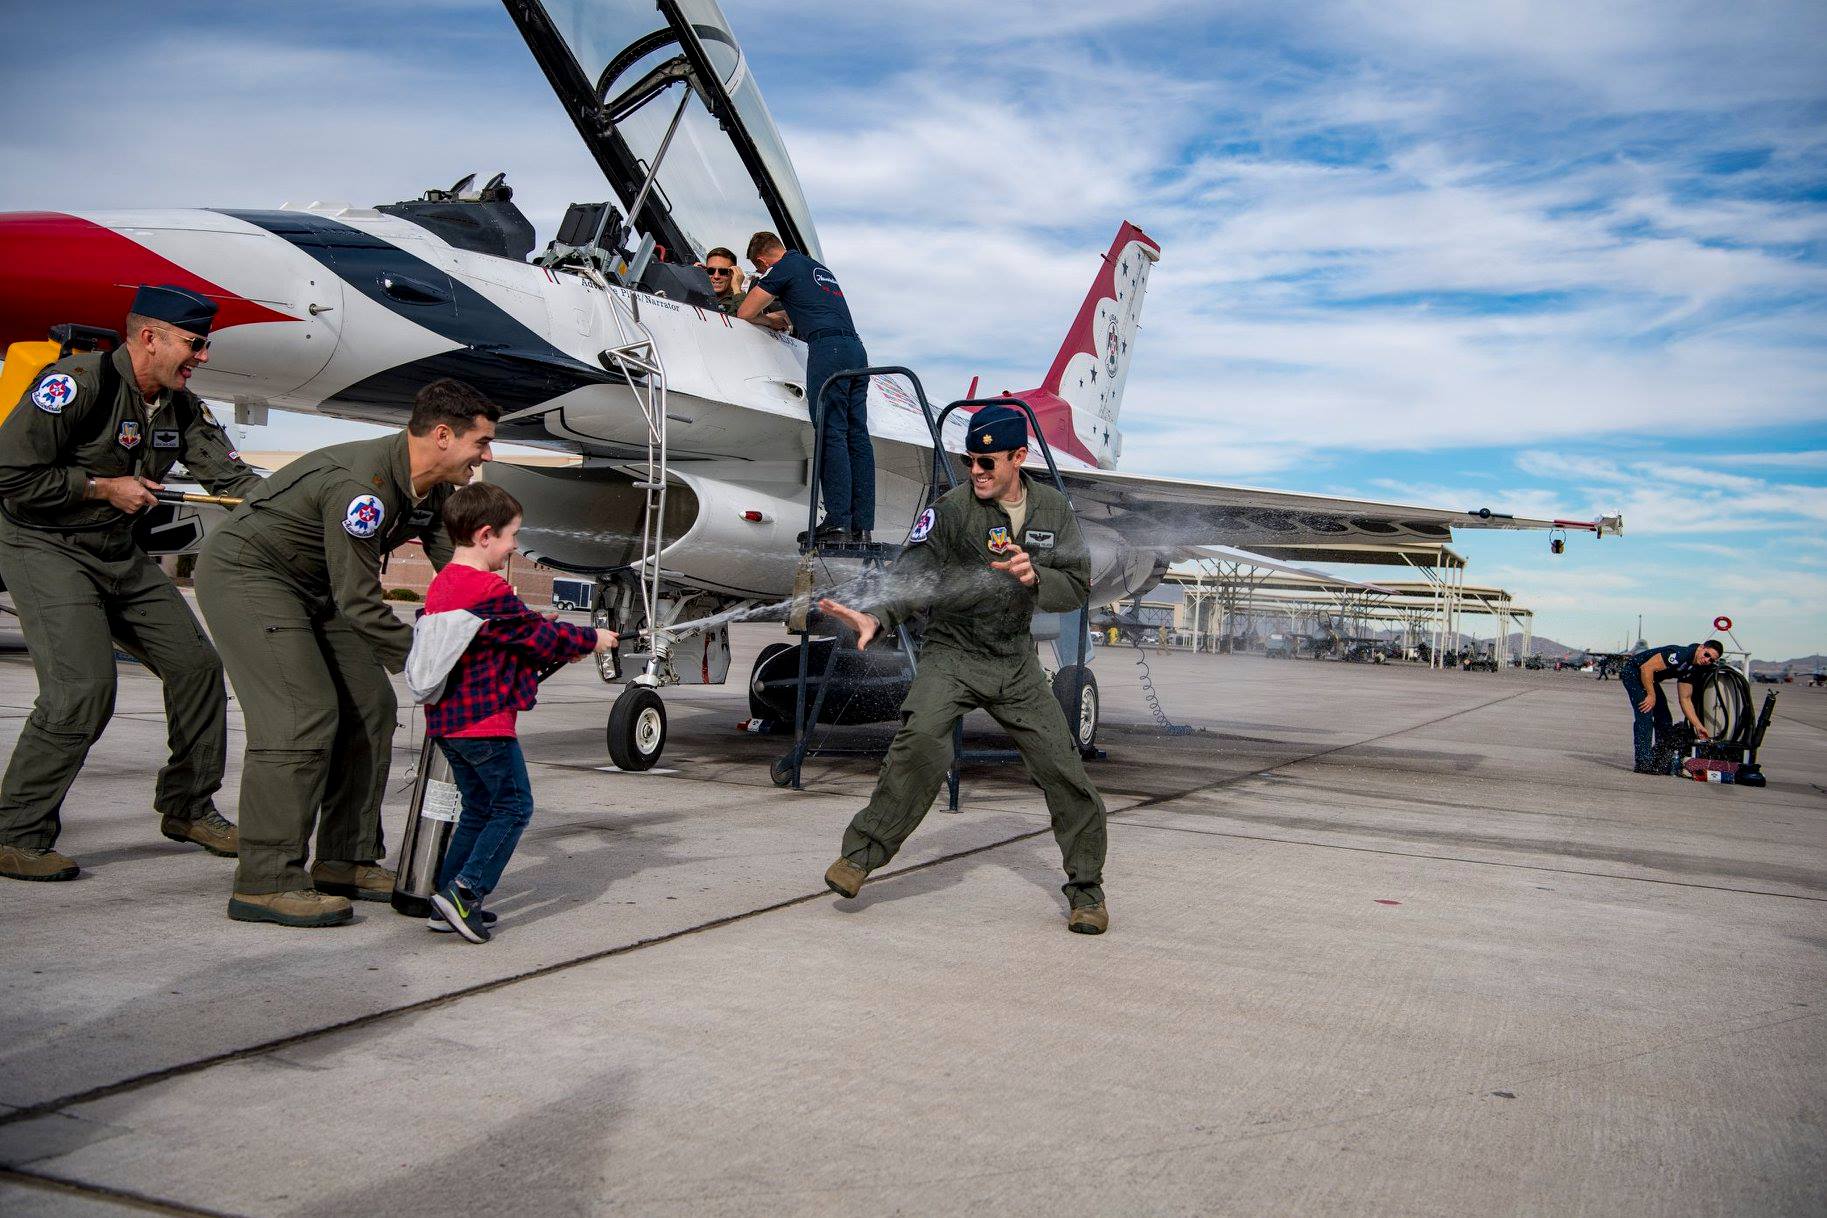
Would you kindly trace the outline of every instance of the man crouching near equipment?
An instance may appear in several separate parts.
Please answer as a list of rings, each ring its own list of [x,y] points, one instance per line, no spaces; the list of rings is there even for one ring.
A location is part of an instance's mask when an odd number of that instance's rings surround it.
[[[395,724],[396,698],[386,673],[402,670],[413,632],[383,600],[379,575],[382,556],[415,536],[440,569],[453,553],[441,521],[444,500],[490,457],[499,409],[466,384],[440,379],[419,392],[405,433],[332,446],[304,455],[276,474],[206,541],[197,569],[201,606],[243,709],[248,743],[242,781],[240,858],[228,913],[232,919],[312,928],[347,923],[354,914],[347,897],[385,902],[391,896],[394,874],[377,863],[385,854],[379,813]],[[313,823],[317,825],[316,861],[304,869]]]
[[[826,872],[827,887],[848,899],[856,896],[869,873],[889,862],[929,809],[950,764],[954,725],[970,709],[983,708],[1011,735],[1032,777],[1043,789],[1068,878],[1063,887],[1071,908],[1068,929],[1083,934],[1102,934],[1109,924],[1100,880],[1106,849],[1106,809],[1084,768],[1069,726],[1038,662],[1029,626],[1034,613],[1076,611],[1084,602],[1090,574],[1088,553],[1064,495],[1020,472],[1027,453],[1026,417],[1013,407],[989,406],[970,419],[966,445],[971,465],[971,485],[952,489],[919,519],[891,573],[886,601],[868,614],[827,599],[819,607],[857,633],[858,648],[922,610],[930,613],[914,681],[902,708],[903,723],[890,747],[871,800],[854,818],[843,839],[841,856]]]

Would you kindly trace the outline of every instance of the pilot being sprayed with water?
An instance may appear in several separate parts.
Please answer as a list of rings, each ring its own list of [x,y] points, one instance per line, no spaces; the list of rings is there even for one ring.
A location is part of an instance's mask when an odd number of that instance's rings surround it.
[[[864,368],[869,362],[837,278],[822,263],[799,251],[789,251],[775,234],[763,231],[752,236],[746,253],[758,271],[735,315],[768,328],[779,328],[764,315],[777,299],[784,307],[795,334],[807,344],[806,394],[812,419],[821,428],[824,446],[820,481],[825,513],[815,531],[817,542],[867,541],[875,523],[875,457],[867,420],[867,378],[852,378],[833,386],[829,394],[822,393],[826,380],[839,371]]]
[[[1058,490],[1021,473],[1028,436],[1025,416],[1011,407],[990,405],[971,418],[965,446],[972,466],[970,485],[955,487],[920,517],[892,571],[884,600],[867,613],[828,599],[819,608],[857,633],[859,649],[920,611],[929,615],[917,673],[902,708],[903,723],[890,747],[871,799],[845,832],[841,857],[826,871],[827,886],[844,897],[855,897],[869,873],[889,862],[929,809],[949,767],[955,723],[970,709],[985,708],[1012,737],[1029,772],[1042,788],[1063,858],[1072,932],[1099,935],[1109,925],[1101,881],[1106,847],[1105,806],[1085,770],[1066,718],[1042,671],[1029,628],[1034,613],[1074,611],[1084,603],[1090,575],[1089,555],[1067,500]]]

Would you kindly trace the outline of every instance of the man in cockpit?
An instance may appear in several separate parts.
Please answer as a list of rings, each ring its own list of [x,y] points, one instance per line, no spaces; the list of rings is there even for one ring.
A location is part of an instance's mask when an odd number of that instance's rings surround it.
[[[708,251],[700,265],[710,278],[719,311],[734,316],[746,292],[743,286],[744,276],[732,251],[724,247],[714,247]]]
[[[760,273],[753,281],[735,315],[765,326],[764,313],[776,299],[784,306],[795,334],[807,344],[806,390],[808,406],[821,429],[824,448],[820,480],[825,512],[812,538],[801,537],[802,544],[867,541],[875,523],[875,461],[867,420],[867,378],[851,378],[820,398],[825,383],[835,372],[866,367],[869,359],[854,326],[841,286],[827,266],[799,251],[788,251],[775,233],[756,232],[747,247],[747,256]]]

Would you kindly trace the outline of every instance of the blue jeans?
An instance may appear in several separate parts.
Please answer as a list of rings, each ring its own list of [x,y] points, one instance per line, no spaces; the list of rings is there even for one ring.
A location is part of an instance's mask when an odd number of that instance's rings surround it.
[[[867,423],[868,378],[854,378],[833,387],[831,394],[820,397],[825,381],[836,372],[868,366],[868,356],[861,342],[851,335],[818,339],[809,345],[806,378],[808,407],[815,424],[820,424],[819,410],[823,409],[822,428],[824,443],[820,481],[825,511],[824,522],[830,526],[865,531],[874,529],[876,486],[874,450]]]
[[[1667,737],[1672,730],[1672,717],[1667,700],[1659,690],[1656,703],[1651,712],[1645,713],[1636,708],[1646,695],[1639,671],[1635,664],[1627,664],[1620,674],[1620,681],[1629,698],[1634,718],[1633,727],[1633,743],[1636,769],[1647,769],[1653,764],[1656,739]]]
[[[455,880],[479,898],[491,892],[498,882],[534,809],[523,751],[515,738],[458,738],[437,738],[438,745],[449,762],[462,798],[462,809],[436,880],[440,890]]]

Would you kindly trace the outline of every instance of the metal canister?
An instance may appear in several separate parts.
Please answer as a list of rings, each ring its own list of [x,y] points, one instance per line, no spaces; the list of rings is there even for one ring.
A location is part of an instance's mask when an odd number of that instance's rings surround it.
[[[391,904],[398,913],[415,917],[428,917],[434,910],[429,900],[461,807],[460,793],[447,759],[428,734],[421,749],[412,799],[402,841]]]

